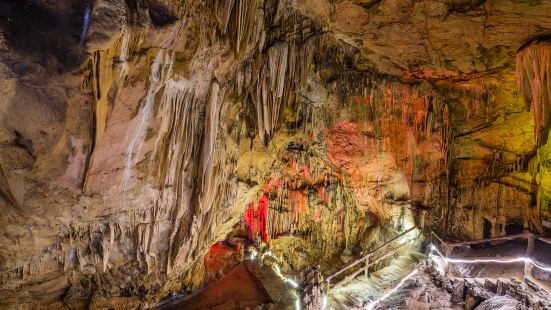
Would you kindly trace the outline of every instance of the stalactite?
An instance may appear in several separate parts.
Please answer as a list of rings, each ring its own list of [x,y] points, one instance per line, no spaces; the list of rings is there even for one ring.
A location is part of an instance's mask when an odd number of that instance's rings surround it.
[[[162,191],[157,199],[156,204],[159,208],[157,216],[161,219],[166,213],[174,224],[171,230],[167,247],[169,251],[168,256],[167,269],[171,270],[176,255],[173,251],[180,248],[176,243],[181,244],[189,243],[192,238],[196,238],[194,228],[197,224],[198,219],[190,207],[195,186],[193,179],[197,170],[196,160],[200,150],[200,140],[202,133],[200,125],[202,111],[200,106],[201,100],[196,98],[193,86],[189,81],[183,80],[177,81],[169,80],[166,84],[161,105],[156,113],[161,116],[161,123],[153,157],[156,161],[156,169],[155,174],[162,187],[168,189]],[[188,235],[184,238],[180,235]]]
[[[551,44],[547,43],[534,43],[518,52],[516,65],[517,75],[517,83],[523,97],[529,103],[529,107],[533,114],[535,125],[535,135],[538,145],[544,145],[547,141],[550,128],[551,115],[550,111],[551,107]]]
[[[93,94],[95,102],[92,110],[94,122],[93,127],[92,147],[90,154],[89,167],[94,159],[94,148],[101,143],[106,127],[108,119],[109,101],[109,92],[113,85],[122,85],[123,79],[127,72],[127,63],[135,49],[139,47],[139,35],[135,35],[126,30],[121,36],[112,46],[105,50],[99,50],[94,52],[87,61],[83,62],[81,66],[82,75],[81,79],[80,88],[82,92]],[[87,177],[84,177],[84,187],[86,190]],[[121,71],[117,77],[116,73],[117,69]]]
[[[199,167],[200,201],[201,205],[200,208],[203,214],[209,211],[214,203],[215,196],[215,191],[219,190],[219,184],[221,180],[219,175],[221,168],[217,159],[221,156],[215,156],[216,146],[216,139],[219,126],[220,110],[223,97],[224,98],[223,94],[219,94],[220,88],[217,81],[213,80],[210,86],[210,90],[208,95],[204,121],[205,125],[203,137]]]
[[[219,31],[224,35],[228,35],[233,48],[236,54],[240,54],[245,52],[247,48],[260,39],[262,33],[264,21],[263,10],[259,9],[260,2],[256,0],[249,1],[245,0],[215,0],[213,7],[213,13],[215,17]]]
[[[117,43],[119,46],[118,59],[117,61],[121,67],[119,75],[119,79],[123,79],[128,72],[129,67],[129,63],[132,59],[133,53],[137,50],[141,40],[141,33],[136,33],[130,29],[124,28],[122,32],[121,36]],[[120,80],[118,84],[121,84]]]
[[[528,215],[530,224],[536,231],[543,231],[541,213],[546,197],[545,190],[542,185],[543,176],[545,172],[545,166],[541,162],[541,153],[548,141],[549,132],[551,127],[551,43],[547,42],[535,42],[520,50],[517,54],[516,64],[517,82],[520,92],[533,115],[535,127],[534,132],[538,149],[536,151],[536,156],[527,161],[527,169],[532,177],[531,186],[530,185],[532,211]]]
[[[0,198],[1,198],[6,201],[9,205],[13,207],[18,208],[20,207],[18,202],[13,194],[11,187],[8,181],[8,178],[1,165],[0,166]]]
[[[259,200],[256,209],[253,202],[250,203],[248,208],[245,213],[244,220],[249,227],[252,238],[257,235],[260,235],[263,241],[268,242],[269,238],[267,231],[268,209],[269,203],[267,197],[263,194]]]
[[[245,68],[239,72],[242,76],[238,77],[238,84],[248,84],[248,92],[242,92],[248,94],[252,100],[255,110],[258,132],[260,139],[266,146],[280,124],[283,111],[284,108],[293,97],[293,91],[299,88],[306,80],[306,76],[314,53],[312,49],[314,41],[309,41],[303,44],[297,45],[293,43],[279,43],[269,47],[265,53],[258,53],[255,60],[250,64],[251,68]]]
[[[152,115],[155,96],[162,87],[167,79],[172,75],[172,69],[174,61],[174,55],[163,50],[159,50],[156,57],[152,62],[149,82],[150,82],[149,88],[145,99],[137,115],[135,129],[131,134],[125,158],[125,164],[122,181],[123,189],[123,205],[125,202],[125,196],[126,192],[129,188],[129,182],[133,172],[132,169],[140,158],[147,131],[149,120]]]
[[[414,195],[414,189],[413,182],[421,176],[427,174],[426,168],[418,168],[424,157],[428,156],[432,150],[425,149],[425,142],[435,138],[439,139],[440,155],[444,158],[448,156],[449,142],[449,130],[447,104],[441,100],[440,96],[429,85],[421,84],[405,84],[374,77],[366,77],[358,82],[361,86],[342,86],[360,90],[360,95],[353,97],[353,103],[366,106],[366,125],[373,129],[374,135],[374,143],[376,143],[377,171],[377,181],[382,187],[382,177],[387,172],[382,170],[385,153],[391,153],[395,160],[395,164],[406,176],[410,189],[410,195]]]
[[[256,0],[252,1],[234,0],[225,1],[219,0],[214,3],[212,8],[220,33],[226,37],[233,48],[236,56],[249,53],[249,60],[240,65],[235,75],[235,82],[234,89],[243,102],[252,104],[255,112],[256,133],[264,145],[268,144],[281,122],[283,110],[288,103],[294,98],[294,92],[304,83],[317,49],[317,43],[310,33],[302,31],[302,27],[298,20],[293,20],[293,14],[287,13],[287,4],[280,2],[273,9],[270,2],[262,4]],[[263,26],[277,24],[283,27],[288,27],[295,35],[280,33],[274,37],[267,38]],[[273,10],[275,15],[264,16],[264,10]]]

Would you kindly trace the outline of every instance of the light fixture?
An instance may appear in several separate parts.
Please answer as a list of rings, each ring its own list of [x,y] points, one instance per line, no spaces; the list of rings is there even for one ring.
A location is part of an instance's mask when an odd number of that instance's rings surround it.
[[[452,263],[499,263],[503,264],[519,262],[523,262],[527,263],[528,262],[544,271],[551,272],[551,268],[546,267],[535,261],[530,258],[524,257],[513,258],[507,259],[497,259],[493,258],[485,259],[465,259],[447,258],[433,245],[431,245],[431,250],[436,252],[445,262]]]
[[[395,292],[408,280],[416,274],[418,273],[418,269],[415,269],[409,274],[405,277],[391,290],[385,294],[374,301],[370,302],[365,309],[369,310],[373,310],[376,305],[383,301]]]
[[[293,288],[298,288],[299,286],[296,282],[288,278],[287,279],[286,281],[291,284],[291,286],[295,287]]]
[[[251,255],[250,259],[253,260],[257,257],[258,253],[257,251],[253,249],[251,252]]]

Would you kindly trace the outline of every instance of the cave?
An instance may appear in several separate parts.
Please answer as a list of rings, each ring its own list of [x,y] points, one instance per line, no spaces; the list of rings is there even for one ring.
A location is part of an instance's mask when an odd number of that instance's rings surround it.
[[[354,309],[551,309],[551,62],[551,1],[542,0],[163,0],[0,0],[0,309],[287,309],[291,310]]]

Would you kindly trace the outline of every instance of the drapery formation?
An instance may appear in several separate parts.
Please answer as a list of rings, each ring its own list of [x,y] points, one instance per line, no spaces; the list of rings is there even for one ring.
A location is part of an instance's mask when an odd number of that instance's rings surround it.
[[[538,145],[543,145],[547,143],[551,123],[551,43],[534,43],[518,51],[516,68],[517,72],[517,83],[522,95],[528,104],[529,108],[533,114],[535,125],[535,134]]]

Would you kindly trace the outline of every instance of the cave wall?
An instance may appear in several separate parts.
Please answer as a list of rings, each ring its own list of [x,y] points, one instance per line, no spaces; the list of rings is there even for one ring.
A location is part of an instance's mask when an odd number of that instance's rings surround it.
[[[162,297],[179,289],[192,290],[205,281],[203,258],[211,245],[224,238],[236,223],[243,220],[250,226],[251,238],[263,239],[295,269],[318,262],[329,270],[330,262],[345,261],[414,224],[420,210],[428,211],[426,227],[461,238],[483,238],[484,218],[492,224],[491,235],[499,235],[520,227],[547,234],[551,222],[548,131],[550,57],[544,35],[551,31],[551,7],[542,1],[208,1],[134,1],[100,0],[82,3],[37,1],[8,1],[0,5],[0,83],[2,91],[0,98],[0,261],[2,306],[97,308],[151,306]]]

